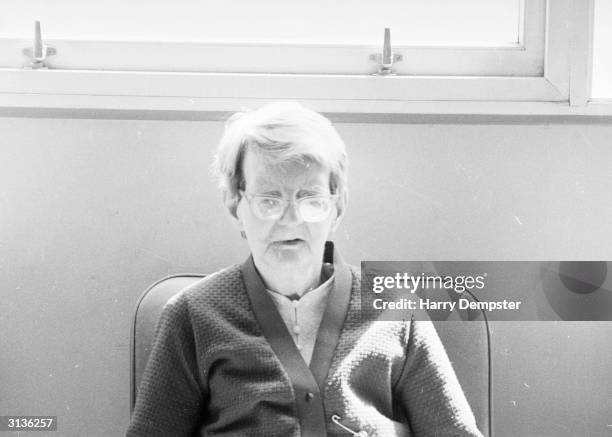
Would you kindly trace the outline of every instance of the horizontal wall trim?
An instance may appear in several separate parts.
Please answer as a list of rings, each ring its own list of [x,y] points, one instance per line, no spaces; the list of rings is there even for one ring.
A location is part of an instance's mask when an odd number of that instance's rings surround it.
[[[528,103],[512,105],[514,110],[510,107],[501,108],[499,104],[489,104],[489,112],[483,111],[487,104],[479,105],[479,110],[464,102],[459,106],[454,107],[454,112],[449,108],[450,102],[438,102],[440,107],[438,112],[417,112],[414,106],[414,112],[398,113],[354,113],[321,111],[335,123],[416,124],[422,123],[497,124],[542,124],[563,123],[606,124],[612,122],[612,104],[592,104],[579,108],[566,106],[562,108],[548,104],[538,104]],[[0,107],[0,117],[32,118],[83,119],[185,121],[225,121],[233,111],[184,111],[138,110],[86,109],[51,108],[40,108],[30,107],[12,108]]]

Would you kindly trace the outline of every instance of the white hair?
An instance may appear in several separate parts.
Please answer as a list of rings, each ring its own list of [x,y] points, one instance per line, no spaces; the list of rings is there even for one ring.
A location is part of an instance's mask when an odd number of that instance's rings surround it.
[[[236,205],[240,198],[239,190],[244,189],[243,162],[247,150],[261,154],[271,163],[280,164],[293,161],[316,162],[324,168],[330,170],[330,192],[334,194],[342,194],[346,196],[347,188],[347,173],[348,161],[345,144],[329,120],[320,114],[293,102],[279,102],[265,105],[255,111],[247,110],[233,114],[225,123],[225,132],[219,144],[213,164],[213,171],[218,179],[220,189],[230,208]]]

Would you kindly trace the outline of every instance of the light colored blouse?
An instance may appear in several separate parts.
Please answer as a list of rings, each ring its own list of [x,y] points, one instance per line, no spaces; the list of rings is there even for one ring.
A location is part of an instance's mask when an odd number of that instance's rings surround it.
[[[298,299],[294,299],[272,290],[266,289],[274,302],[282,318],[296,345],[307,365],[310,365],[318,330],[327,304],[327,299],[330,291],[333,286],[334,277],[332,274],[326,281],[316,288],[307,292]]]

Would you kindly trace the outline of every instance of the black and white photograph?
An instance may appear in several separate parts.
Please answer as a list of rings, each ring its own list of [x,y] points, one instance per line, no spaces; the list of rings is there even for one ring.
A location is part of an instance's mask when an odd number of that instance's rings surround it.
[[[612,437],[612,0],[487,0],[277,1],[141,0],[90,2],[71,0],[0,0],[0,421],[0,436],[133,437],[259,436],[268,437]]]

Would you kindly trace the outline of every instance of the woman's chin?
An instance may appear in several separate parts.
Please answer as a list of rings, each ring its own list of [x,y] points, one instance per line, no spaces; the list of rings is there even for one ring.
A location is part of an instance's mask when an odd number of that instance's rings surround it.
[[[267,255],[271,262],[286,265],[302,265],[307,264],[312,261],[310,251],[306,242],[300,241],[301,242],[283,243],[275,243],[270,248]]]

